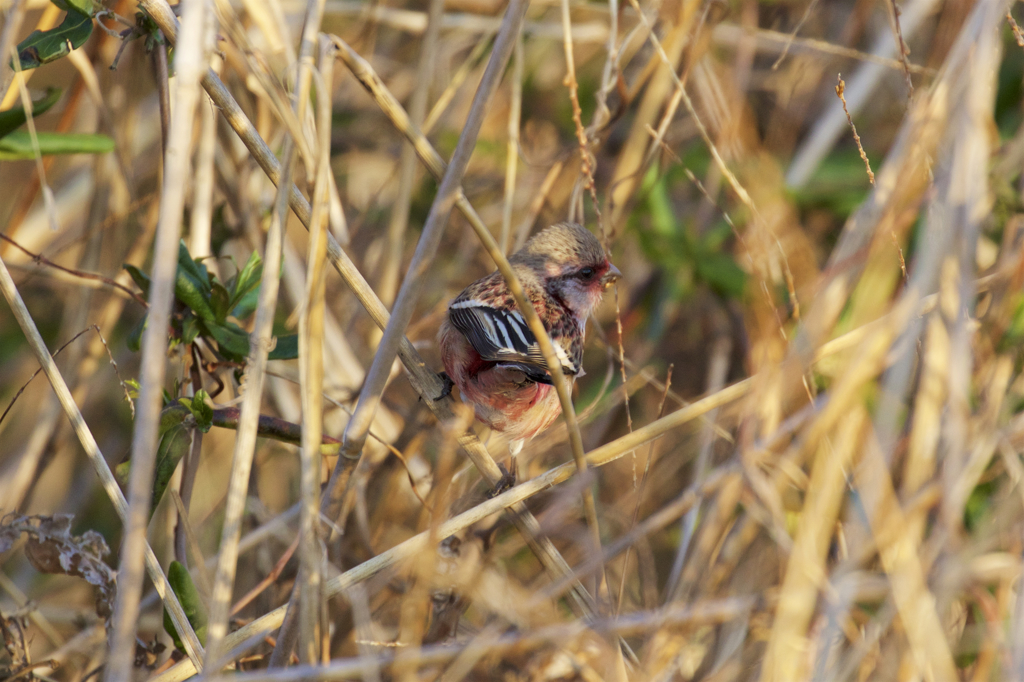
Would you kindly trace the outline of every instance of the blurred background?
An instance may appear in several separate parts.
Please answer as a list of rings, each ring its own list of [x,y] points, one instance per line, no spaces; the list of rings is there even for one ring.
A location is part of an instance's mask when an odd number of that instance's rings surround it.
[[[573,395],[587,452],[737,382],[748,381],[721,404],[594,472],[534,495],[527,504],[570,567],[603,566],[595,613],[581,614],[503,516],[466,531],[447,610],[434,583],[403,563],[364,582],[362,596],[331,599],[324,659],[390,654],[407,639],[401,610],[417,599],[423,614],[415,642],[464,644],[511,631],[524,638],[463,669],[426,661],[412,674],[497,679],[1007,679],[1024,675],[1024,607],[1019,592],[1024,511],[1020,486],[1024,440],[1022,200],[1024,47],[1017,4],[992,0],[687,0],[533,1],[512,60],[490,105],[463,184],[466,196],[508,254],[550,223],[573,218],[594,231],[624,275],[588,326],[584,369]],[[35,101],[59,87],[57,104],[33,121],[39,132],[103,134],[113,140],[113,151],[0,160],[0,253],[51,352],[75,397],[111,468],[129,455],[134,414],[125,393],[139,373],[137,338],[145,312],[127,264],[150,273],[162,175],[160,47],[143,37],[122,43],[125,25],[104,17],[74,53],[16,77],[0,108],[21,107],[20,82]],[[321,31],[341,37],[368,62],[444,159],[454,150],[506,5],[489,0],[395,3],[325,0]],[[389,117],[340,60],[331,83],[330,167],[337,188],[331,231],[385,306],[392,306],[438,186]],[[342,572],[486,498],[489,486],[461,454],[396,363],[365,450],[372,466],[328,556]],[[0,410],[11,408],[0,423],[0,513],[30,515],[73,514],[71,533],[99,532],[112,550],[104,561],[116,568],[122,526],[44,376],[28,383],[38,365],[8,305],[0,306]],[[189,253],[225,284],[264,247],[276,189],[203,94],[197,114],[182,236]],[[218,0],[213,67],[275,154],[281,152],[305,4],[294,0]],[[105,632],[93,589],[77,576],[43,574],[26,558],[22,540],[0,545],[0,613],[22,628],[30,659],[61,662],[30,673],[46,679],[84,680],[104,662]],[[298,559],[281,560],[295,537],[300,470],[297,445],[261,437],[253,464],[234,599],[262,586],[231,622],[239,626],[288,601]],[[341,438],[381,333],[346,283],[327,269],[324,434]],[[450,298],[495,267],[463,214],[452,212],[407,334],[432,371],[441,369],[435,337]],[[204,436],[188,513],[206,559],[216,556],[235,431],[217,426]],[[295,334],[307,275],[307,232],[292,214],[286,230],[275,335]],[[238,405],[245,359],[202,335],[200,382],[217,409]],[[261,413],[298,425],[302,420],[296,359],[271,360]],[[171,400],[192,395],[195,384],[187,305],[179,301],[165,387]],[[64,11],[41,0],[2,0],[0,7],[16,42],[61,23]],[[573,458],[560,422],[527,446],[517,464],[523,482]],[[141,676],[166,664],[173,649],[152,596],[139,624]],[[149,539],[166,565],[174,553],[175,504],[163,498],[150,521]],[[581,484],[595,494],[604,556],[594,555],[580,501]],[[305,143],[295,168],[297,186],[310,197],[315,144]],[[501,436],[472,426],[499,462],[508,458]],[[262,642],[237,666],[262,669],[272,645]],[[111,0],[108,9],[135,26],[135,4]],[[231,311],[237,328],[251,330],[253,306]],[[17,671],[19,659],[9,645],[0,670]],[[570,631],[585,617],[614,625]],[[337,458],[324,457],[324,481]]]

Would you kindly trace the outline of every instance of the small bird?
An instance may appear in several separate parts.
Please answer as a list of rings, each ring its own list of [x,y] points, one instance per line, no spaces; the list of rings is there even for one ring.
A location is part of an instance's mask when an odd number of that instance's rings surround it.
[[[442,359],[448,378],[460,390],[463,401],[472,404],[479,420],[508,438],[510,452],[515,457],[527,441],[551,425],[561,415],[561,406],[540,347],[518,308],[501,273],[497,271],[469,285],[448,306],[448,314],[438,333]],[[564,221],[541,231],[508,259],[550,337],[564,374],[571,382],[584,374],[581,366],[586,319],[601,301],[603,293],[622,273],[609,262],[597,238],[580,224]]]

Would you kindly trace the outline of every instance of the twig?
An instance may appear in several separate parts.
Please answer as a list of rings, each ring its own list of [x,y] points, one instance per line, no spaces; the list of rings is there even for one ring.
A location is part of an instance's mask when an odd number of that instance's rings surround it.
[[[905,80],[908,90],[908,98],[913,95],[913,87],[907,58],[909,51],[903,36],[900,24],[901,8],[896,4],[896,0],[890,0],[889,7],[891,11],[890,17],[897,44],[897,50],[899,58],[904,70]]]
[[[313,193],[313,203],[307,257],[306,294],[299,321],[300,347],[299,363],[302,406],[302,447],[300,451],[302,512],[300,516],[299,627],[298,659],[305,664],[317,661],[318,627],[320,613],[323,558],[318,530],[320,499],[321,461],[319,451],[323,433],[323,417],[325,272],[329,202],[329,184],[334,184],[330,172],[330,143],[334,49],[329,40],[320,38],[319,62],[322,73],[315,72],[312,60],[313,41],[317,39],[323,11],[323,0],[308,0],[300,59],[300,73],[315,80],[318,106],[316,124],[318,158]],[[304,102],[309,94],[300,90],[299,101]]]
[[[862,145],[861,140],[857,132],[848,109],[844,95],[845,91],[845,83],[840,74],[837,78],[838,83],[835,87],[835,91],[837,95],[842,103],[843,110],[846,116],[852,131],[853,136],[861,158],[865,165],[869,181],[871,185],[875,185],[875,178],[871,168],[870,163]]]
[[[422,126],[423,135],[428,135],[446,112],[457,91],[466,80],[470,74],[478,65],[489,47],[493,45],[493,35],[484,35],[477,43],[466,59],[459,67],[444,90],[438,97],[425,119]]]
[[[87,279],[101,282],[124,293],[147,309],[150,305],[143,297],[126,286],[119,283],[115,280],[101,275],[82,271],[60,265],[39,254],[33,253],[3,233],[0,233],[0,239],[7,242],[30,257],[35,262],[56,269],[78,278]]]
[[[797,35],[809,17],[812,11],[819,0],[811,0],[797,24],[789,35],[778,58],[771,66],[771,70],[776,71],[787,56],[792,45]]]
[[[300,537],[296,537],[289,547],[284,552],[275,564],[269,574],[234,604],[231,609],[231,615],[235,615],[243,609],[268,587],[275,582],[297,549]]]
[[[118,370],[118,366],[111,353],[106,341],[103,337],[97,325],[91,325],[77,334],[64,344],[55,352],[51,356],[55,358],[67,347],[76,340],[91,329],[95,330],[107,353],[110,363],[114,369],[115,375],[125,394],[125,398],[129,405],[134,419],[135,407],[134,402],[131,398],[127,384],[122,380]],[[43,367],[41,365],[21,387],[13,397],[4,411],[0,416],[0,422],[1,424],[15,403],[20,396],[39,373],[43,371]]]
[[[7,407],[0,416],[0,422],[1,424],[16,402],[21,395],[38,374],[44,369],[40,366],[20,388],[12,398]],[[55,358],[67,347],[76,340],[89,331],[93,327],[88,327],[76,334],[53,353],[51,357]]]
[[[1006,17],[1018,46],[1024,48],[1024,34],[1010,12],[1006,12]]]
[[[51,230],[59,233],[60,227],[54,194],[47,180],[46,167],[41,155],[35,123],[31,98],[27,89],[24,78],[17,78],[16,82],[26,120],[25,123],[30,137],[39,185],[42,191],[45,207]],[[20,58],[16,53],[14,46],[11,46],[11,62],[14,66],[15,76],[21,74]],[[7,59],[6,55],[2,55],[0,58]]]
[[[901,72],[905,65],[899,60],[891,59],[813,38],[800,38],[761,27],[751,31],[746,27],[724,22],[715,26],[712,32],[712,37],[716,44],[734,46],[748,34],[752,33],[756,40],[758,50],[764,52],[780,52],[788,46],[790,51],[797,51],[803,53],[821,53],[876,64]],[[908,62],[906,66],[912,73],[927,76],[936,76],[936,69]]]
[[[424,647],[416,659],[421,666],[439,666],[459,656],[471,661],[512,651],[524,652],[556,643],[560,645],[577,640],[591,632],[603,635],[636,636],[664,629],[694,629],[704,626],[721,625],[747,616],[764,600],[760,597],[743,596],[705,601],[692,605],[675,605],[665,609],[637,612],[614,618],[598,620],[590,623],[576,622],[543,627],[524,633],[512,633],[499,636],[485,636],[477,638],[465,646],[439,645]],[[342,659],[325,666],[298,666],[287,670],[257,671],[238,673],[230,677],[218,678],[215,682],[225,682],[230,679],[240,682],[323,682],[360,678],[379,668],[392,667],[402,660],[401,655],[388,652],[381,655]],[[381,642],[373,641],[375,646],[385,646]]]

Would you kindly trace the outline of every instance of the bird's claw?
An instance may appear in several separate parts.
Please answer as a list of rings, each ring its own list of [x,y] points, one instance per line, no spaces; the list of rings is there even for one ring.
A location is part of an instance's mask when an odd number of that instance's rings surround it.
[[[490,499],[495,497],[515,486],[517,478],[516,472],[516,468],[513,460],[511,472],[499,461],[498,466],[502,473],[502,477],[497,482],[489,494]]]
[[[442,371],[436,375],[442,380],[443,384],[442,390],[439,396],[433,400],[436,402],[448,397],[451,395],[454,383],[447,373],[448,372]]]

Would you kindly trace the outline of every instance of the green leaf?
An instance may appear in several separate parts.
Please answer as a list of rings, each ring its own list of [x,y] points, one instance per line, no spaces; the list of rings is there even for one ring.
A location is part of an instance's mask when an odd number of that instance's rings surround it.
[[[217,343],[220,354],[229,360],[237,362],[244,362],[249,352],[249,334],[231,322],[223,323],[207,323],[205,326]]]
[[[695,258],[695,266],[698,277],[708,284],[711,288],[723,296],[736,298],[742,296],[746,283],[746,274],[729,255],[721,252],[706,252]]]
[[[145,314],[129,333],[126,342],[127,348],[133,352],[139,352],[141,345],[141,339],[148,322],[148,314]]]
[[[258,305],[259,295],[259,287],[251,290],[244,295],[234,307],[231,312],[232,316],[239,320],[244,320],[252,315]]]
[[[191,445],[190,429],[185,424],[185,419],[192,413],[181,405],[173,404],[162,411],[158,433],[159,439],[150,514],[154,511],[170,481],[178,462]],[[129,459],[116,467],[115,476],[122,486],[126,486],[130,475],[131,460]]]
[[[20,106],[0,113],[0,138],[4,137],[18,128],[26,122],[27,118],[25,110]],[[33,118],[41,115],[51,108],[60,98],[62,91],[58,88],[49,88],[42,98],[32,103],[32,114]]]
[[[212,285],[211,290],[210,303],[215,315],[215,319],[220,322],[224,321],[231,310],[232,305],[231,301],[231,297],[227,289],[221,284],[215,281]]]
[[[135,283],[141,290],[144,298],[148,299],[151,281],[149,277],[137,267],[129,264],[124,264],[123,267],[129,274]]]
[[[253,251],[245,265],[229,283],[229,289],[231,293],[230,307],[234,308],[246,295],[258,289],[262,275],[263,265],[262,260],[256,251]]]
[[[156,457],[156,464],[150,512],[150,516],[158,505],[172,478],[179,461],[187,452],[191,445],[191,429],[184,424],[184,418],[191,414],[180,406],[173,405],[164,410],[164,415],[171,415],[179,421],[164,432],[163,427],[164,416],[162,415],[161,426],[162,434],[159,441]]]
[[[205,266],[199,261],[193,259],[189,253],[184,241],[182,239],[179,244],[178,268],[184,270],[191,277],[202,283],[203,288],[208,291],[210,287],[210,280],[209,273]]]
[[[90,0],[51,0],[51,2],[59,8],[65,11],[70,11],[74,10],[87,15],[92,16],[94,12],[94,3]]]
[[[178,402],[189,410],[192,415],[195,419],[197,428],[204,433],[208,432],[212,426],[213,412],[211,407],[205,402],[208,396],[205,390],[199,389],[191,399],[185,398],[180,398]]]
[[[172,561],[168,569],[168,581],[174,593],[178,598],[186,617],[196,634],[201,644],[205,646],[208,620],[207,611],[186,567],[177,561]],[[185,652],[183,645],[169,614],[165,608],[164,613],[164,629],[171,637],[179,651]]]
[[[202,320],[208,322],[213,322],[216,317],[210,303],[211,291],[208,274],[205,267],[193,260],[182,241],[179,250],[179,258],[175,284],[175,294],[178,300],[187,306]]]
[[[22,70],[30,70],[68,55],[73,50],[82,46],[90,37],[93,27],[92,17],[75,9],[70,9],[60,25],[47,31],[34,31],[17,46],[18,56]]]
[[[191,344],[202,331],[199,325],[199,320],[193,315],[187,314],[181,325],[181,343],[186,344]]]
[[[113,151],[115,144],[113,139],[103,134],[81,133],[38,132],[36,136],[40,155],[79,154],[100,154]],[[0,139],[0,160],[22,160],[35,158],[35,152],[29,131],[17,130]]]
[[[650,209],[651,223],[657,233],[663,235],[672,235],[678,231],[675,211],[668,193],[666,177],[660,177],[652,186],[648,198],[648,204]]]
[[[298,334],[291,334],[293,335],[278,336],[276,340],[276,347],[268,354],[268,359],[273,360],[289,360],[298,358]]]

